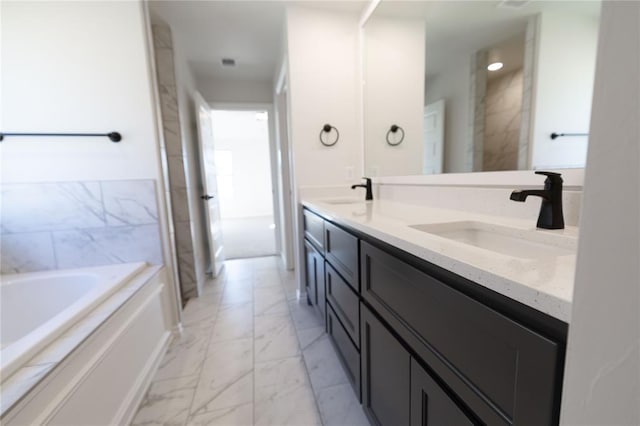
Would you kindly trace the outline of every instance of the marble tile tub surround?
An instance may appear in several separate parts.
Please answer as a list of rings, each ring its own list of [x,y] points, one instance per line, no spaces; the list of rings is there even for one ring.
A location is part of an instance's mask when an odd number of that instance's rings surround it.
[[[163,360],[133,421],[132,425],[277,425],[281,426],[322,425],[341,425],[364,426],[369,424],[332,347],[321,321],[314,310],[296,297],[297,286],[293,272],[283,270],[277,257],[228,260],[220,278],[206,282],[201,297],[189,300],[184,311],[184,333],[176,336]]]
[[[2,202],[0,208],[0,229],[1,273],[30,272],[145,261],[151,264],[163,263],[154,180],[127,180],[123,181],[96,181],[78,182],[1,184],[0,189]]]
[[[360,231],[481,285],[565,322],[570,322],[572,296],[575,272],[576,255],[568,255],[527,259],[508,256],[454,241],[449,241],[431,234],[413,229],[408,225],[469,221],[475,221],[527,230],[535,230],[537,216],[530,220],[514,219],[490,215],[447,209],[426,207],[386,200],[337,205],[324,203],[320,200],[305,200],[302,204],[334,222]],[[565,230],[539,232],[564,235],[577,238],[578,228],[569,226]]]

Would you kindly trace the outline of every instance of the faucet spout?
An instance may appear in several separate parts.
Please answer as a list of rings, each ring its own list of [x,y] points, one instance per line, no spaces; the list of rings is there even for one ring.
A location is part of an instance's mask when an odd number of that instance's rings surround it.
[[[365,200],[369,201],[373,200],[372,189],[372,180],[369,178],[364,177],[366,178],[362,178],[365,180],[365,184],[355,184],[351,186],[351,190],[356,188],[361,187],[366,189],[366,195]]]
[[[528,196],[537,196],[542,198],[541,206],[537,224],[537,228],[550,229],[564,229],[564,224],[562,204],[562,191],[563,181],[559,173],[536,171],[535,173],[547,176],[543,190],[516,190],[511,193],[510,198],[512,201],[524,202]]]
[[[548,199],[550,195],[549,191],[545,190],[514,190],[511,194],[510,199],[514,201],[523,202],[527,199],[528,196],[538,196],[544,199]]]

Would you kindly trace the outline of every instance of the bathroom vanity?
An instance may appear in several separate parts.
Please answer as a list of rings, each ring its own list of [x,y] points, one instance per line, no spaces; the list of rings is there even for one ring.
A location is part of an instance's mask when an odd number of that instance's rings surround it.
[[[575,252],[575,229],[551,232],[525,228],[522,221],[512,221],[506,229],[490,217],[457,211],[426,208],[381,200],[373,202],[308,201],[303,203],[307,298],[326,322],[326,329],[370,421],[378,425],[477,424],[558,424]],[[536,241],[526,250],[516,247],[518,239],[527,243],[530,236]],[[476,237],[474,241],[457,238],[465,232]],[[448,233],[447,227],[466,227]],[[512,242],[514,252],[508,254]]]

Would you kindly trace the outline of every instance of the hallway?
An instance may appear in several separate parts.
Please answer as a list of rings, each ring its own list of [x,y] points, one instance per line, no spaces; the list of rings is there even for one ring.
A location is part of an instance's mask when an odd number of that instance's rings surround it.
[[[203,297],[190,300],[183,313],[184,332],[173,341],[159,368],[134,420],[135,425],[369,425],[333,349],[319,317],[307,304],[296,300],[296,287],[294,273],[283,270],[277,257],[228,260],[220,277],[207,283]]]

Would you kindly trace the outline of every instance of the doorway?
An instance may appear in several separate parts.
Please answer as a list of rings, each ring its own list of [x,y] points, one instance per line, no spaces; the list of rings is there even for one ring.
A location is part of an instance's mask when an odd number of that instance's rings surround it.
[[[211,113],[215,151],[215,159],[222,230],[224,237],[226,258],[231,259],[277,255],[276,226],[272,180],[272,168],[269,123],[269,112],[265,109],[245,110],[213,109]]]

